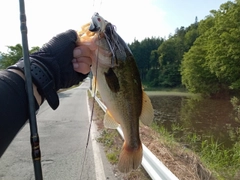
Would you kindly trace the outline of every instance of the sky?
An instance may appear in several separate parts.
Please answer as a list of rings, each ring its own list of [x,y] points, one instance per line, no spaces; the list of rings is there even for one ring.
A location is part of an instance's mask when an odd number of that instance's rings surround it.
[[[210,14],[210,10],[218,10],[221,4],[226,3],[228,0],[25,0],[25,11],[27,19],[28,37],[28,44],[29,48],[36,46],[40,47],[54,36],[69,29],[79,30],[81,26],[89,22],[94,12],[98,12],[102,17],[116,26],[118,34],[124,39],[126,43],[131,43],[136,39],[140,41],[148,37],[160,37],[167,38],[170,34],[174,34],[176,29],[182,26],[186,27],[195,22],[195,18],[197,15],[199,21],[203,19]],[[7,46],[14,46],[19,43],[21,44],[20,18],[19,1],[15,0],[0,0],[0,52],[7,52]]]

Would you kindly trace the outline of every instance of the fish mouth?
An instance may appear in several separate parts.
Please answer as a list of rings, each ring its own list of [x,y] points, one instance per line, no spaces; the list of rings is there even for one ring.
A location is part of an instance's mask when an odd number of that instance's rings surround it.
[[[99,23],[103,20],[104,20],[100,15],[99,17],[99,13],[95,12],[92,17],[91,20],[92,20],[89,28],[89,31],[94,32],[96,32],[100,30],[101,28],[101,23]]]
[[[127,57],[127,54],[131,54],[132,56],[132,52],[131,51],[125,42],[118,34],[114,25],[107,21],[98,14],[97,12],[93,14],[92,19],[92,20],[89,27],[89,31],[94,32],[99,34],[99,37],[103,37],[104,38],[106,42],[106,46],[108,46],[108,48],[112,55],[111,65],[112,67],[117,66],[118,66],[120,61],[125,61]]]

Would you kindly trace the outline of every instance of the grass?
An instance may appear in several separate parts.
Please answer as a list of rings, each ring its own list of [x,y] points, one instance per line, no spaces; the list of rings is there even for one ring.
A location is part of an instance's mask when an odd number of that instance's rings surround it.
[[[206,140],[202,142],[201,146],[201,150],[199,154],[201,158],[201,159],[215,174],[218,179],[234,179],[239,171],[240,171],[240,143],[238,142],[232,147],[234,148],[226,149],[219,143],[211,138],[210,142]]]
[[[160,136],[164,138],[164,141],[169,145],[167,146],[172,146],[175,142],[175,140],[174,135],[167,131],[165,127],[164,129],[164,126],[160,126],[153,122],[151,125],[151,128],[156,131],[156,132],[160,134]]]
[[[119,136],[118,132],[116,130],[104,129],[101,134],[101,136],[96,140],[101,143],[105,146],[106,156],[111,164],[116,164],[118,161],[118,157],[120,153],[121,148],[117,146],[116,147],[115,138],[117,136]]]
[[[240,179],[240,142],[236,142],[232,148],[227,149],[221,144],[212,138],[208,140],[201,141],[201,138],[195,133],[190,133],[185,139],[185,143],[189,144],[190,149],[196,153],[206,168],[210,170],[213,174],[214,178],[219,180],[230,179],[235,180]],[[164,126],[160,126],[154,123],[150,127],[158,133],[159,133],[165,144],[173,150],[178,141],[178,137],[175,137],[173,133],[168,132]],[[172,127],[176,132],[184,130],[175,123]]]
[[[114,150],[114,152],[110,152],[106,155],[108,159],[108,161],[112,164],[116,164],[118,161],[118,152],[117,154]]]

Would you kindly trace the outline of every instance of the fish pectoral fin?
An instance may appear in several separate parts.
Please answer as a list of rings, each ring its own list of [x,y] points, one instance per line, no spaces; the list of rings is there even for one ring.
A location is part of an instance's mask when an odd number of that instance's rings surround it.
[[[108,110],[107,110],[104,117],[104,127],[112,129],[116,129],[120,126],[119,125],[114,119]]]
[[[151,101],[147,94],[143,91],[142,109],[142,110],[141,114],[139,118],[141,122],[145,125],[150,125],[152,123],[154,116],[154,111],[152,106]]]

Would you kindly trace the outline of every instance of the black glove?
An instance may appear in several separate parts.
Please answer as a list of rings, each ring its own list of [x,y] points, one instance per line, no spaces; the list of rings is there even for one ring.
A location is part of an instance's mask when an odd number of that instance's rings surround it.
[[[47,43],[38,51],[34,53],[29,56],[30,60],[31,71],[33,83],[37,86],[38,91],[41,96],[47,100],[49,104],[53,109],[57,108],[59,104],[59,100],[56,92],[61,88],[67,88],[79,83],[88,76],[74,71],[72,62],[73,58],[73,51],[76,46],[77,34],[74,30],[69,30],[65,32],[58,35],[54,37]],[[23,59],[19,59],[21,60],[13,66],[8,67],[13,68],[23,70],[24,66]]]

